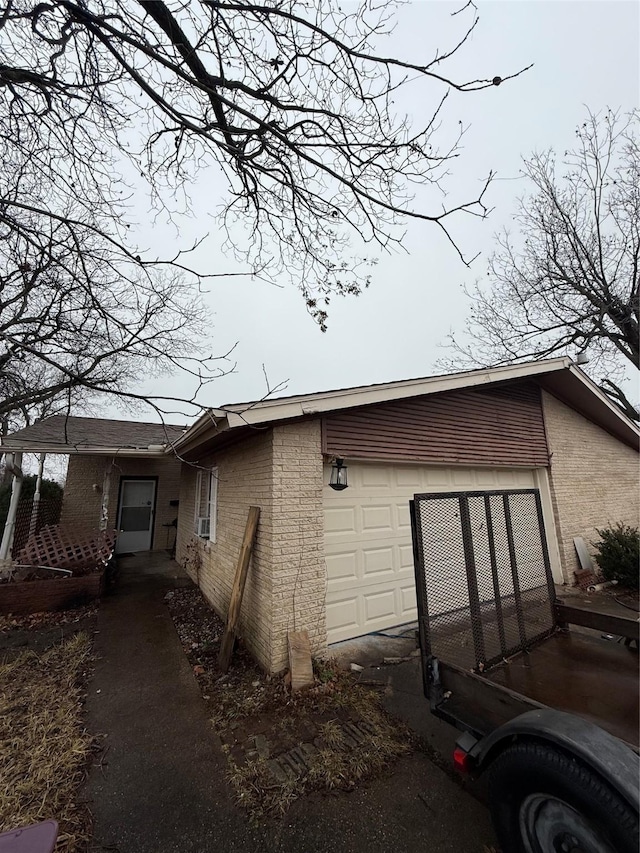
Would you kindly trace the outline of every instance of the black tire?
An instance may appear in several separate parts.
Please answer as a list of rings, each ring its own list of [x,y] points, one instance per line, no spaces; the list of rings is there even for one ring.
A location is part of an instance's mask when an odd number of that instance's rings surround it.
[[[546,744],[524,741],[512,745],[499,755],[489,768],[488,785],[489,804],[495,831],[504,853],[559,853],[564,849],[593,850],[597,853],[638,853],[640,836],[637,813],[606,782],[583,763]],[[582,843],[578,847],[569,839],[576,838]]]

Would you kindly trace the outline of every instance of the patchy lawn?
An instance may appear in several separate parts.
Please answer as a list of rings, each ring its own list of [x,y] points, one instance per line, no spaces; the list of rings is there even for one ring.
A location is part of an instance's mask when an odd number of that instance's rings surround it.
[[[0,830],[4,831],[48,819],[56,819],[60,826],[56,853],[77,853],[88,849],[90,818],[87,806],[79,801],[80,788],[84,781],[92,742],[82,723],[84,689],[90,665],[91,642],[87,633],[76,633],[44,651],[27,650],[0,665]],[[46,618],[47,627],[52,627],[54,620]]]
[[[166,600],[184,649],[192,665],[217,733],[220,737],[229,762],[229,777],[239,803],[255,817],[266,814],[283,815],[294,800],[312,790],[352,790],[361,782],[383,772],[401,755],[413,749],[413,739],[408,729],[384,713],[378,693],[356,684],[350,673],[343,672],[329,662],[315,664],[316,683],[311,689],[291,695],[283,678],[265,675],[242,648],[235,653],[228,674],[222,674],[217,667],[217,657],[224,626],[196,589],[182,589],[167,593]]]

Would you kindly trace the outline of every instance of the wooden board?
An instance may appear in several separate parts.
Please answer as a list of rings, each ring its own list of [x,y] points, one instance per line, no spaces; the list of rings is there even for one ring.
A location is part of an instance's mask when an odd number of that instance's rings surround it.
[[[241,604],[259,519],[260,515],[260,508],[251,506],[249,510],[247,521],[237,564],[230,602],[226,629],[223,636],[218,661],[219,667],[224,673],[228,670],[233,650],[237,625],[240,613]]]
[[[490,670],[485,678],[494,684],[501,685],[532,701],[584,717],[635,747],[639,744],[638,720],[640,711],[639,696],[638,652],[621,644],[576,632],[558,633],[530,651]]]
[[[479,676],[440,661],[440,676],[445,698],[435,708],[436,715],[463,730],[470,729],[478,736],[483,736],[524,712],[537,708],[550,707],[583,717],[635,747],[638,743],[639,690],[638,655],[636,651],[617,643],[577,633],[566,634],[559,632],[526,653],[522,653]]]
[[[572,624],[589,628],[594,630],[635,640],[640,641],[640,616],[624,616],[601,612],[588,608],[584,608],[567,605],[557,601],[555,607],[558,623],[562,626]]]
[[[288,639],[289,658],[291,678],[291,688],[292,692],[309,687],[314,683],[314,678],[309,637],[307,631],[302,631],[298,632],[289,632]]]

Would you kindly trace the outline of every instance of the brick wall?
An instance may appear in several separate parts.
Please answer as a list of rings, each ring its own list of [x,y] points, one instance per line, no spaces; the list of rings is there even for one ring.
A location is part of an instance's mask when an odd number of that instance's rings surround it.
[[[171,457],[152,459],[71,455],[69,459],[60,524],[83,534],[98,530],[100,522],[105,472],[110,471],[108,527],[116,527],[120,480],[121,476],[134,477],[158,477],[153,543],[152,550],[163,550],[173,546],[174,528],[162,527],[177,518],[178,509],[169,505],[170,500],[179,499],[181,462]]]
[[[318,653],[326,650],[326,571],[324,557],[324,526],[322,492],[323,480],[323,462],[321,452],[321,422],[317,419],[273,428],[274,485],[273,530],[273,609],[271,666],[273,671],[283,670],[288,664],[287,632],[295,630],[308,630],[312,651]]]
[[[67,527],[83,535],[88,534],[98,529],[101,516],[102,490],[105,472],[110,468],[111,459],[99,456],[91,456],[71,455],[69,457],[60,522],[61,526]]]
[[[597,529],[619,522],[637,526],[639,522],[640,467],[638,453],[544,391],[543,405],[551,459],[550,478],[563,572],[567,583],[574,583],[573,572],[579,568],[573,537],[582,536],[592,552],[591,542],[598,540]]]
[[[194,536],[196,468],[183,466],[177,557],[190,573],[216,611],[226,619],[236,565],[249,507],[255,505],[261,507],[261,517],[241,610],[240,633],[248,647],[262,666],[273,673],[288,666],[287,635],[288,630],[308,630],[314,652],[326,648],[325,603],[325,573],[323,547],[322,468],[320,424],[318,420],[277,427],[213,456],[198,461],[199,465],[219,468],[216,543],[208,543]],[[188,542],[197,540],[201,562],[199,577],[186,559]]]
[[[204,595],[221,617],[226,618],[239,553],[250,505],[260,506],[261,514],[241,610],[239,631],[248,648],[265,669],[271,670],[272,559],[273,475],[272,433],[269,429],[221,453],[198,460],[198,465],[218,468],[218,505],[215,543],[197,539],[194,532],[195,496],[197,469],[183,464],[178,535],[177,558],[199,585]],[[189,541],[198,542],[201,563],[199,577],[185,560]]]

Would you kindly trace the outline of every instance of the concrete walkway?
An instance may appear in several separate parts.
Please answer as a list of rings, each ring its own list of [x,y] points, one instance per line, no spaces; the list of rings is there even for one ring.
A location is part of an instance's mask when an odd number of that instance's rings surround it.
[[[105,751],[99,765],[92,768],[88,789],[94,816],[96,849],[134,853],[194,853],[206,850],[239,850],[231,841],[245,825],[226,797],[223,784],[221,755],[196,682],[162,597],[168,589],[189,581],[176,564],[160,556],[157,561],[134,557],[121,559],[121,573],[116,592],[103,598],[98,617],[98,633],[95,640],[96,669],[87,702],[89,728],[92,732],[105,734]]]
[[[194,677],[162,597],[169,588],[188,581],[173,561],[152,558],[125,558],[118,590],[102,599],[95,642],[96,669],[87,700],[88,722],[91,732],[105,734],[105,753],[92,768],[87,792],[95,819],[94,850],[115,853],[202,853],[236,851],[268,853],[409,853],[423,849],[435,853],[481,853],[493,840],[486,810],[425,756],[417,754],[399,762],[390,776],[376,780],[351,794],[313,795],[295,803],[284,820],[252,825],[231,800],[225,778],[226,762],[208,718]],[[409,702],[408,692],[398,699]]]

